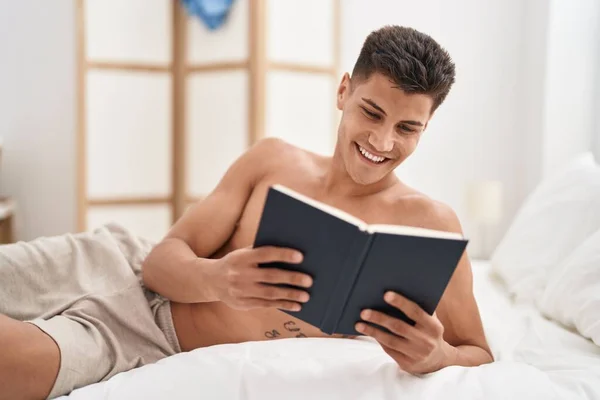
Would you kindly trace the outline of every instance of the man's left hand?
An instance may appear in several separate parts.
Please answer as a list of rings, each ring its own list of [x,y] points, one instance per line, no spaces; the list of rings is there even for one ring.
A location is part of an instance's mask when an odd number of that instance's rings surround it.
[[[365,321],[384,327],[395,334],[388,333],[371,325],[360,322],[356,324],[357,331],[374,338],[381,345],[385,352],[391,356],[404,371],[414,374],[419,374],[433,372],[452,364],[451,360],[456,349],[449,344],[443,339],[444,327],[435,314],[430,315],[421,308],[417,304],[394,292],[387,292],[384,298],[387,303],[403,312],[407,317],[415,321],[414,327],[404,321],[374,310],[365,309],[361,313],[361,318]]]

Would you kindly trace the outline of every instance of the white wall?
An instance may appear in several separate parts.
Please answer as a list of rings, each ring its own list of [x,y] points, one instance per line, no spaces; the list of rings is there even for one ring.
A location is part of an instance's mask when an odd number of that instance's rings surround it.
[[[524,38],[524,55],[523,86],[526,106],[523,110],[525,122],[525,155],[526,167],[523,171],[526,177],[524,193],[531,191],[539,180],[550,174],[578,153],[596,149],[596,156],[600,159],[600,77],[600,2],[593,0],[581,0],[570,2],[558,0],[531,0],[526,3],[527,34]]]
[[[597,90],[596,95],[596,115],[594,127],[595,127],[595,132],[592,138],[592,142],[593,150],[596,158],[600,163],[600,78],[598,78],[596,86]],[[600,55],[600,43],[598,44],[599,50],[598,49]]]
[[[545,104],[545,134],[543,146],[543,175],[551,174],[554,170],[580,152],[590,150],[595,129],[595,120],[600,106],[597,102],[597,82],[600,78],[600,2],[596,0],[579,0],[575,1],[551,0],[551,4],[547,42],[547,60]]]
[[[492,237],[492,241],[501,234],[523,198],[523,152],[521,144],[523,135],[523,109],[526,104],[521,90],[524,23],[525,12],[522,0],[498,0],[490,1],[468,0],[439,0],[423,2],[404,0],[349,0],[343,2],[342,30],[342,67],[347,71],[351,70],[364,39],[370,31],[387,24],[411,26],[430,35],[449,51],[457,66],[457,81],[448,98],[435,115],[417,150],[409,160],[397,170],[399,176],[426,193],[449,204],[457,211],[472,244],[479,246],[477,238],[467,217],[465,194],[469,181],[495,179],[502,181],[505,187],[505,218]]]
[[[0,136],[4,142],[3,159],[0,180],[0,192],[15,197],[19,208],[17,219],[18,237],[26,240],[42,235],[52,235],[75,230],[76,201],[75,160],[75,21],[73,0],[54,0],[51,5],[39,0],[0,0],[0,127]]]
[[[596,76],[596,102],[595,100],[596,108],[595,121],[594,126],[595,132],[592,137],[592,144],[595,156],[597,161],[600,162],[600,76]],[[600,40],[598,40],[596,44],[597,58],[598,69],[600,72]],[[598,10],[598,20],[600,25],[600,10]],[[600,33],[599,36],[600,39]]]
[[[600,162],[600,77],[597,75],[596,88],[596,99],[595,103],[596,105],[596,109],[594,128],[594,133],[592,136],[592,145],[596,160]],[[598,57],[599,71],[600,69],[600,39],[597,45]],[[600,21],[600,11],[598,18]]]
[[[521,152],[523,181],[519,190],[523,194],[532,191],[543,175],[543,149],[545,122],[545,116],[547,45],[547,40],[549,28],[550,4],[549,0],[532,0],[524,2],[525,8],[523,22],[527,24],[526,35],[523,36],[522,50],[523,52],[521,81],[523,106],[519,113],[524,122],[520,130],[523,136],[520,143],[523,147]]]

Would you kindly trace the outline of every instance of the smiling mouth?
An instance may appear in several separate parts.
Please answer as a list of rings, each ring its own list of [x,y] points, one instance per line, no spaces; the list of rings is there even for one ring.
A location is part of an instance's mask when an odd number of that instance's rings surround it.
[[[362,147],[357,143],[355,143],[355,146],[358,152],[360,157],[365,161],[370,163],[374,165],[380,165],[384,163],[390,159],[385,157],[375,155],[371,153]]]

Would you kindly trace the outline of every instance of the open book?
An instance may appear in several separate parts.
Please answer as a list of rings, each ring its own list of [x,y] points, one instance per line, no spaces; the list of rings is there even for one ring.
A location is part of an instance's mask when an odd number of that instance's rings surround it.
[[[267,245],[294,248],[305,255],[302,264],[271,263],[260,266],[300,271],[313,276],[313,286],[308,290],[311,296],[299,312],[284,311],[291,315],[319,328],[326,334],[338,334],[361,335],[354,328],[355,323],[360,321],[360,313],[365,307],[380,311],[410,323],[415,324],[400,311],[387,304],[383,299],[384,293],[389,290],[397,292],[412,300],[431,315],[435,310],[448,283],[466,247],[468,241],[460,234],[413,227],[392,225],[371,225],[343,211],[303,195],[281,185],[274,185],[269,189],[254,243],[255,247]]]

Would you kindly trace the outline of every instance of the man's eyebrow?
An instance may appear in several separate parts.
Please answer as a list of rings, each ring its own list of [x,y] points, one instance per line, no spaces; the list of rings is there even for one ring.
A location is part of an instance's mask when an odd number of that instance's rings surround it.
[[[418,121],[408,120],[406,121],[402,121],[402,123],[405,123],[411,125],[422,127],[424,126],[424,124]]]
[[[367,98],[361,98],[362,100],[371,106],[385,115],[387,115],[384,110],[373,101],[371,99]],[[422,127],[425,125],[421,122],[412,120],[406,120],[401,122],[407,124]]]
[[[362,97],[362,100],[371,106],[385,115],[387,115],[385,111],[373,101],[371,99]]]

